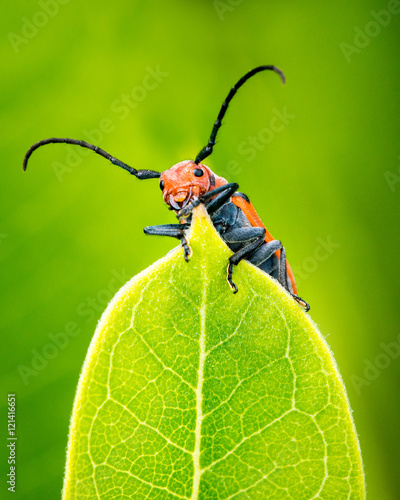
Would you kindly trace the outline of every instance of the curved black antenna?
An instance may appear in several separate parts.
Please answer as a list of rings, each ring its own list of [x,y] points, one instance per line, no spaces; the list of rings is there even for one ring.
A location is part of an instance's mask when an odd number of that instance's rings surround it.
[[[281,77],[282,83],[285,83],[285,77],[282,71],[273,65],[263,65],[253,69],[247,73],[232,87],[228,95],[223,103],[213,127],[208,143],[200,152],[195,159],[195,163],[197,164],[207,157],[213,152],[213,148],[216,142],[216,137],[229,104],[240,87],[250,78],[257,73],[266,70],[270,70],[276,72]]]
[[[102,149],[85,141],[66,138],[51,138],[42,140],[32,145],[27,152],[24,158],[23,165],[23,170],[26,171],[28,161],[33,152],[40,147],[52,143],[63,143],[81,146],[93,151],[108,160],[113,164],[118,166],[126,170],[131,174],[142,180],[144,179],[159,178],[162,173],[150,170],[137,170],[120,161]]]

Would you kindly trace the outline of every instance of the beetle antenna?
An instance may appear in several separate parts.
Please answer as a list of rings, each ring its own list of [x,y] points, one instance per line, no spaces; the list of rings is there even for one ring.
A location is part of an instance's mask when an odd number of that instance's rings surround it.
[[[139,179],[159,178],[162,173],[150,170],[137,170],[129,166],[111,155],[102,149],[85,141],[66,138],[50,138],[48,139],[42,140],[32,145],[27,152],[24,158],[23,165],[23,170],[26,171],[28,161],[33,152],[40,147],[48,144],[57,143],[63,143],[81,146],[93,151],[108,160],[113,164],[118,166],[126,170],[131,174],[136,176]]]
[[[241,86],[256,73],[266,70],[270,70],[276,72],[281,77],[282,83],[285,83],[285,77],[282,71],[273,65],[263,65],[253,69],[244,75],[231,89],[223,103],[213,127],[208,143],[200,152],[195,159],[195,163],[198,164],[213,152],[213,148],[216,142],[216,138],[217,134],[227,110],[228,106],[236,93]]]

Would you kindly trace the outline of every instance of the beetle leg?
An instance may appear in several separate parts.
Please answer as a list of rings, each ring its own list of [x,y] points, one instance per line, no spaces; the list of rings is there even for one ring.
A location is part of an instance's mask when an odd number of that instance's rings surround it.
[[[305,312],[307,312],[310,310],[310,306],[305,300],[298,296],[289,292],[298,304],[303,308],[304,308]]]
[[[253,264],[258,267],[264,262],[270,258],[275,252],[282,249],[282,243],[278,240],[272,240],[259,248],[252,254],[254,255],[249,256],[247,260],[248,260]]]
[[[281,250],[279,262],[279,273],[278,278],[281,285],[287,290],[288,290],[287,276],[287,269],[286,254],[284,246],[283,248],[282,246]]]
[[[238,289],[232,279],[233,269],[233,265],[237,265],[241,260],[246,258],[252,254],[263,243],[265,235],[265,228],[251,227],[249,228],[241,228],[226,232],[224,235],[224,239],[228,242],[243,242],[252,241],[248,245],[241,249],[229,258],[229,262],[227,270],[227,279],[230,286],[234,293],[237,293]]]
[[[304,308],[306,312],[311,308],[305,300],[291,292],[288,285],[286,254],[285,249],[279,240],[273,240],[260,247],[264,240],[265,232],[264,228],[253,227],[251,228],[240,228],[224,233],[224,240],[230,243],[236,243],[254,240],[248,245],[240,250],[230,257],[227,273],[227,279],[234,293],[238,291],[236,284],[232,281],[233,266],[238,264],[241,260],[246,259],[257,266],[272,256],[277,250],[281,251],[279,262],[279,283],[287,290],[300,306]]]
[[[287,267],[286,260],[286,253],[284,247],[282,247],[281,252],[279,266],[279,281],[283,287],[287,290],[300,306],[304,308],[306,313],[310,310],[310,306],[305,300],[291,292],[288,285]]]
[[[204,195],[199,198],[203,202],[209,198],[215,196],[208,204],[206,207],[209,214],[210,215],[215,212],[224,205],[237,190],[239,186],[237,183],[230,183],[210,191]]]
[[[166,224],[164,225],[148,226],[144,228],[145,234],[150,235],[167,236],[174,237],[180,239],[185,231],[190,227],[190,224]]]
[[[184,251],[184,258],[186,262],[189,262],[189,260],[192,254],[192,251],[189,245],[185,236],[183,235],[181,238],[181,245]]]
[[[183,209],[178,212],[177,217],[178,219],[185,218],[189,217],[193,209],[201,203],[203,203],[209,199],[215,197],[206,207],[207,211],[210,215],[217,210],[236,192],[239,187],[237,183],[229,183],[209,191],[203,195],[197,198],[187,205]]]
[[[228,243],[242,243],[249,242],[255,239],[264,238],[265,236],[265,229],[261,227],[244,227],[242,228],[238,228],[228,231],[223,234],[223,239]]]
[[[164,224],[166,225],[149,226],[145,227],[144,230],[145,234],[150,235],[167,236],[176,238],[180,239],[181,245],[184,251],[184,257],[186,262],[188,262],[192,252],[189,246],[184,233],[185,230],[189,229],[190,224]]]

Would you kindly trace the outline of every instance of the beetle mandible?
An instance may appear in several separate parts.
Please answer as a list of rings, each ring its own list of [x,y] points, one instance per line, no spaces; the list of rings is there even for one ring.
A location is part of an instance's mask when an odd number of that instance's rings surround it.
[[[202,203],[204,204],[217,231],[233,253],[229,260],[227,270],[227,281],[235,294],[239,290],[233,280],[233,266],[237,266],[241,260],[246,259],[277,280],[307,312],[310,308],[309,304],[297,295],[297,290],[293,273],[286,259],[285,249],[280,241],[273,238],[262,222],[247,196],[238,191],[238,183],[228,183],[227,180],[214,174],[202,161],[212,153],[217,134],[230,102],[240,87],[255,74],[265,70],[272,70],[281,77],[282,83],[285,83],[285,77],[281,70],[272,65],[264,65],[255,68],[248,72],[232,87],[223,103],[213,127],[208,143],[199,153],[195,159],[183,161],[162,172],[150,170],[136,170],[111,155],[102,149],[85,141],[66,138],[51,138],[39,141],[30,147],[24,158],[23,167],[24,172],[30,157],[37,148],[52,143],[66,143],[80,146],[91,150],[140,179],[160,178],[160,185],[165,203],[176,213],[179,223],[145,227],[145,234],[175,237],[180,240],[184,251],[184,258],[188,263],[191,251],[184,234],[190,226],[192,209]]]

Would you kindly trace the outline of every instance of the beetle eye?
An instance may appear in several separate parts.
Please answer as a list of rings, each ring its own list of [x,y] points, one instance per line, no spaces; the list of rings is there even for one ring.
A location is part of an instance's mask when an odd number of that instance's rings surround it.
[[[193,174],[197,177],[199,177],[203,176],[204,173],[202,169],[198,168],[197,168],[193,170]]]
[[[159,185],[161,190],[164,190],[164,181],[161,181]]]

